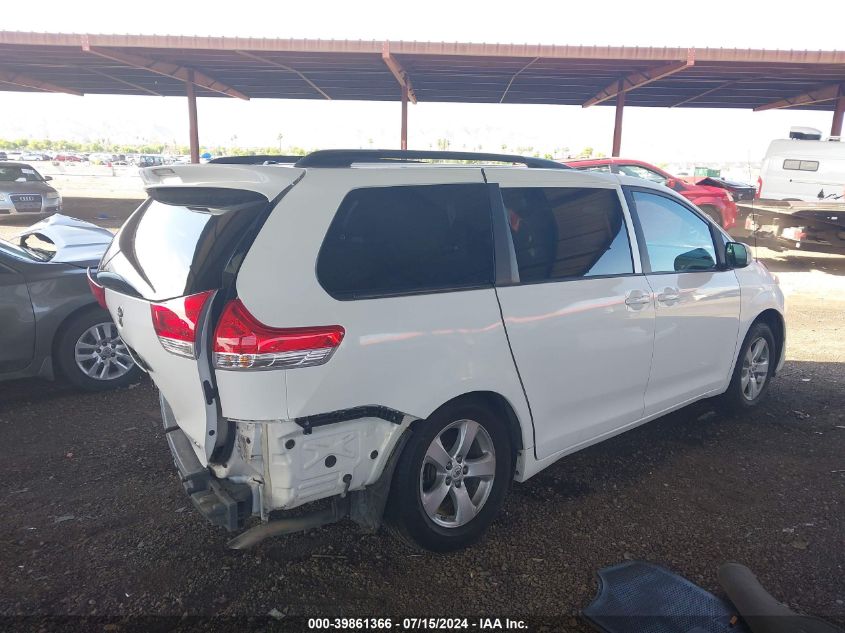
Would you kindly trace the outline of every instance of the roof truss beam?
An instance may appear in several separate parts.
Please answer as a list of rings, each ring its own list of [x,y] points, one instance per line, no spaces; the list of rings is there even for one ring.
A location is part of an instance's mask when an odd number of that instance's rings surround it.
[[[190,81],[190,73],[193,72],[193,81],[194,85],[228,96],[249,101],[249,97],[236,89],[199,71],[170,62],[158,60],[135,54],[106,48],[92,47],[84,40],[82,47],[84,51],[125,65],[147,70],[165,76],[183,81]]]
[[[637,71],[629,74],[618,81],[614,81],[582,105],[584,108],[599,104],[612,98],[621,93],[628,92],[693,66],[695,62],[694,49],[690,48],[687,52],[687,60],[673,62],[642,71]]]
[[[48,92],[59,93],[65,93],[77,96],[83,96],[83,92],[48,82],[39,80],[19,73],[0,69],[0,82],[22,87]]]
[[[743,80],[734,80],[730,81],[724,82],[715,87],[689,97],[673,104],[669,107],[677,107],[685,104],[723,89],[734,85],[741,82]]]
[[[402,88],[407,90],[408,98],[412,103],[417,104],[417,99],[409,75],[398,60],[390,54],[389,42],[383,42],[382,58],[385,64],[394,76]]]
[[[331,100],[331,97],[315,83],[304,74],[292,67],[253,53],[239,50],[238,54],[253,60],[288,71],[297,75],[312,88],[327,100]]]
[[[117,77],[99,69],[90,66],[88,67],[80,67],[81,70],[91,72],[127,86],[154,96],[163,96],[162,94],[140,85]]]
[[[502,95],[499,100],[499,103],[503,103],[514,81],[520,74],[526,70],[535,63],[541,59],[539,57],[535,57],[534,59],[529,62],[512,75]]]
[[[753,108],[755,112],[773,109],[778,109],[813,104],[836,99],[841,96],[845,96],[845,83],[833,83],[819,87],[804,93],[772,102]]]

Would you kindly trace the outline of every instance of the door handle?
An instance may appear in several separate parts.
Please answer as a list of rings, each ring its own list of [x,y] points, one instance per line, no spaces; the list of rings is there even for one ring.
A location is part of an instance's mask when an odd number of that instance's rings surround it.
[[[679,289],[676,288],[666,287],[663,292],[657,295],[657,299],[658,303],[666,306],[670,306],[680,301],[681,297]]]
[[[641,290],[633,290],[626,293],[625,304],[628,306],[636,310],[641,309],[647,305],[651,304],[651,298],[650,294]]]

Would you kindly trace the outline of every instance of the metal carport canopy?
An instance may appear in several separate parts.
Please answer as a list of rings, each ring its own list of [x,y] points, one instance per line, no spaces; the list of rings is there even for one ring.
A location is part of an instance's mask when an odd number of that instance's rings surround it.
[[[35,33],[0,31],[0,90],[84,94],[144,95],[255,98],[402,101],[405,126],[408,101],[440,102],[583,105],[617,105],[617,137],[621,137],[622,106],[655,107],[770,109],[783,107],[834,111],[832,135],[841,134],[842,114],[845,109],[845,51],[627,47],[436,42],[281,39],[225,37]]]

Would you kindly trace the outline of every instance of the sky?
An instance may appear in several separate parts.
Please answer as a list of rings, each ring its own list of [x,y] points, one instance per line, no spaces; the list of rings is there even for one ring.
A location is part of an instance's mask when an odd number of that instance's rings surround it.
[[[455,41],[550,44],[754,48],[815,50],[843,48],[845,1],[803,0],[800,14],[813,17],[808,28],[796,28],[795,21],[784,16],[795,8],[779,1],[741,1],[708,10],[706,4],[680,1],[520,2],[491,0],[485,2],[376,0],[304,2],[249,0],[239,3],[218,0],[127,3],[97,0],[40,0],[38,11],[3,12],[2,30],[338,39]],[[400,118],[399,103],[226,99],[198,99],[200,142],[210,145],[275,146],[280,133],[284,147],[398,147]],[[409,106],[409,148],[436,147],[437,139],[448,138],[452,149],[516,150],[556,154],[565,148],[576,153],[586,146],[609,155],[613,125],[613,107],[582,108],[573,106],[420,103]],[[830,112],[663,109],[627,107],[624,116],[623,155],[660,163],[690,161],[760,161],[770,140],[785,137],[794,124],[830,130]],[[0,136],[85,140],[187,142],[187,110],[184,98],[50,95],[0,92]]]

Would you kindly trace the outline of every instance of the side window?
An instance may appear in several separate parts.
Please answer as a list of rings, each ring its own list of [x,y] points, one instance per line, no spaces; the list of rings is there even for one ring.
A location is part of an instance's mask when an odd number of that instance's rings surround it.
[[[785,159],[783,162],[783,169],[786,170],[814,171],[818,171],[819,165],[819,161],[809,160]]]
[[[596,166],[591,166],[583,169],[587,171],[593,171],[605,173],[611,173],[610,165],[598,165]]]
[[[616,190],[580,188],[506,188],[501,191],[508,216],[521,281],[525,282],[634,273],[630,247],[622,210]]]
[[[317,261],[317,276],[323,287],[335,298],[349,299],[493,285],[494,265],[489,187],[480,184],[462,184],[363,188],[349,192],[341,204],[326,235]]]
[[[650,265],[651,272],[685,272],[711,270],[716,267],[716,256],[712,238],[708,224],[683,205],[662,195],[639,191],[635,191],[633,195]]]

